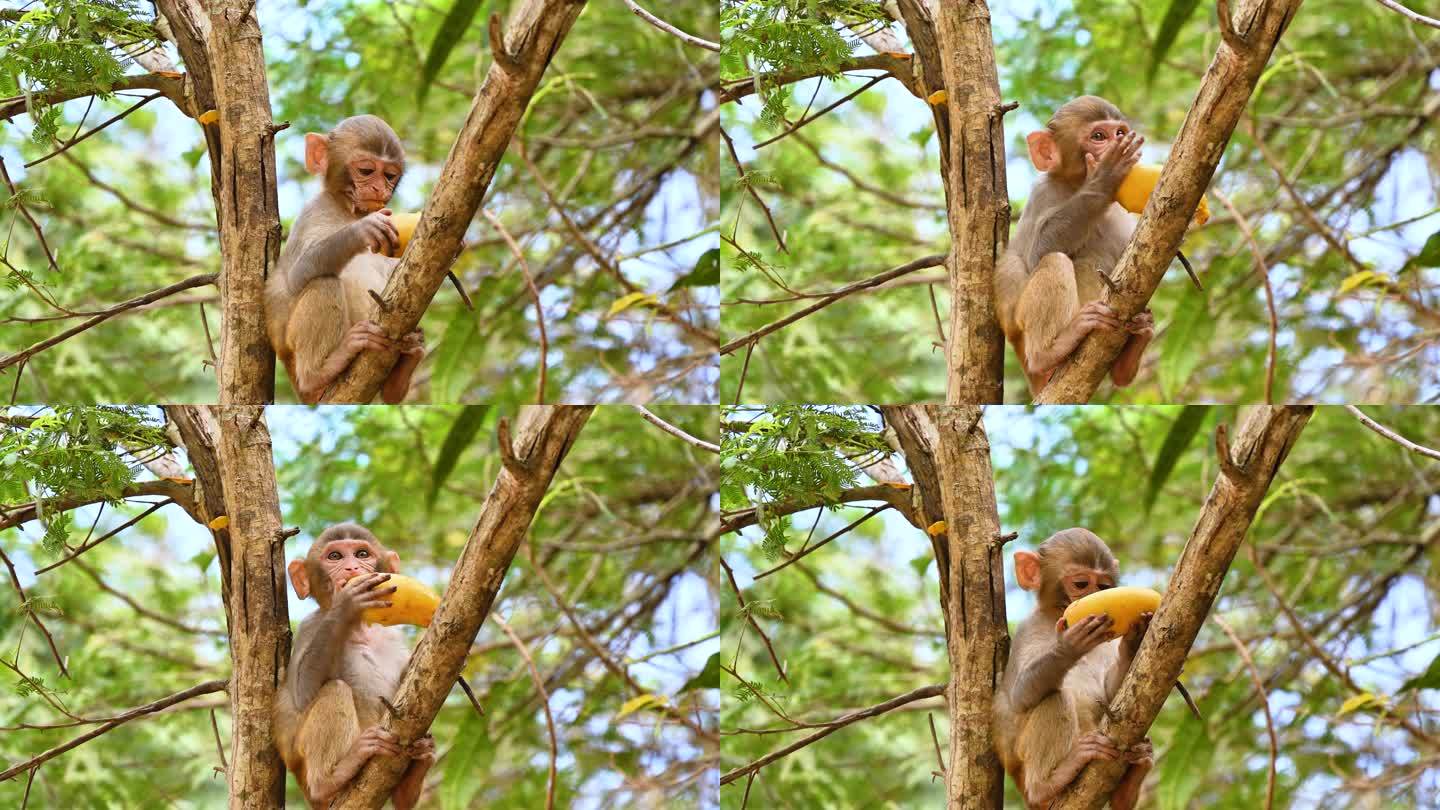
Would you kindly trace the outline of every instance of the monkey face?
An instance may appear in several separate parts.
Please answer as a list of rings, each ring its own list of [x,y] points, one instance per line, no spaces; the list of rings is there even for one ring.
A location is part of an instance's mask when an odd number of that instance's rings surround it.
[[[1079,129],[1077,133],[1077,145],[1081,154],[1080,166],[1084,166],[1083,154],[1093,154],[1097,159],[1114,143],[1131,131],[1130,125],[1125,120],[1109,119],[1095,121]]]
[[[1112,571],[1075,565],[1066,565],[1060,581],[1067,603],[1096,592],[1115,587],[1116,579]]]
[[[292,583],[298,597],[304,599],[313,594],[322,608],[328,608],[333,593],[352,578],[370,572],[395,573],[398,569],[398,554],[385,548],[372,539],[353,537],[338,537],[321,544],[317,542],[303,560],[293,560],[288,567]]]
[[[388,203],[403,172],[403,165],[397,162],[383,159],[371,154],[363,153],[346,163],[347,181],[347,192],[352,208],[358,216],[383,209]]]

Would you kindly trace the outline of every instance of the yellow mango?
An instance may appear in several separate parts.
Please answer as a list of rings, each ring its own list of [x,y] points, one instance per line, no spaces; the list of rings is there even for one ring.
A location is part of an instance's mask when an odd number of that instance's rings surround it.
[[[1142,212],[1159,178],[1162,166],[1150,164],[1139,164],[1134,167],[1117,188],[1115,200],[1126,210],[1138,214]],[[1203,194],[1194,217],[1195,225],[1202,225],[1211,217]]]
[[[1092,615],[1101,614],[1109,615],[1113,621],[1112,630],[1119,635],[1124,635],[1142,612],[1154,612],[1160,604],[1161,594],[1149,588],[1137,587],[1118,587],[1098,591],[1073,602],[1063,613],[1067,628]]]
[[[361,615],[362,620],[368,623],[387,625],[407,624],[428,627],[439,602],[439,596],[426,585],[410,577],[391,573],[389,581],[376,587],[381,590],[393,586],[398,590],[388,598],[392,603],[390,607],[365,610]]]
[[[391,221],[397,231],[399,238],[399,250],[402,254],[412,237],[420,218],[420,212],[393,212],[390,216]]]

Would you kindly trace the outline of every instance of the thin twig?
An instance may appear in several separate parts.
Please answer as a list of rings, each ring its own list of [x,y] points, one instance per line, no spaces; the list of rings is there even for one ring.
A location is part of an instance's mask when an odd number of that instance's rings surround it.
[[[788,677],[775,651],[771,641],[748,609],[742,592],[731,568],[721,555],[719,561],[728,578],[731,587],[736,596],[741,613],[746,617],[747,621],[760,637],[779,676],[782,681],[789,683]]]
[[[42,227],[19,198],[19,192],[12,180],[2,157],[0,157],[0,175],[15,201],[17,209],[30,225],[48,261],[49,269],[58,271],[59,269],[52,251],[48,244]]]
[[[1440,451],[1424,446],[1415,443],[1369,418],[1354,405],[1347,404],[1343,406],[1364,425],[1381,436],[1411,451],[1430,458],[1440,460]]]
[[[544,710],[549,738],[550,761],[547,788],[546,810],[553,810],[558,772],[558,751],[557,734],[553,717],[549,703],[550,699],[532,656],[525,643],[498,614],[492,614],[491,618],[510,639],[526,663],[539,696]]]
[[[723,774],[719,780],[722,786],[750,773],[756,772],[767,765],[802,748],[807,746],[850,724],[879,715],[915,701],[943,695],[946,688],[945,684],[935,684],[917,689],[868,708],[856,711],[838,718],[816,732],[776,751],[765,755],[750,763]]]
[[[536,405],[545,405],[545,395],[548,360],[548,341],[544,315],[540,295],[527,262],[518,244],[498,218],[489,209],[482,209],[482,214],[493,227],[499,232],[520,266],[535,307],[540,343],[538,377],[536,396]]]
[[[719,445],[708,442],[691,435],[663,420],[639,404],[632,406],[647,421],[668,433],[700,449],[716,454],[720,453]]]
[[[30,605],[13,564],[2,548],[0,548],[0,559],[8,570],[12,585],[19,595],[22,607],[27,616],[32,620],[45,637],[59,669],[65,677],[70,678],[70,674],[50,632]]]
[[[806,548],[789,557],[783,562],[771,568],[754,575],[753,579],[758,580],[784,569],[823,547],[835,539],[851,531],[863,523],[881,512],[891,508],[890,504],[886,503],[872,509],[864,515],[815,544]]]
[[[875,287],[918,270],[944,265],[946,254],[933,254],[916,260],[836,290],[810,305],[721,346],[718,352],[722,355],[730,354],[742,347],[755,343],[765,336],[818,311],[852,294]]]
[[[128,116],[147,104],[159,98],[164,97],[165,93],[156,93],[145,98],[108,120],[98,125],[81,136],[66,143],[58,149],[23,165],[27,169],[53,158],[111,125]]]
[[[174,503],[172,499],[167,498],[152,505],[146,510],[137,516],[92,542],[87,543],[76,548],[72,553],[49,565],[35,570],[35,575],[40,575],[71,561],[103,542],[134,525],[162,507]]]
[[[1213,620],[1231,640],[1245,664],[1258,693],[1266,723],[1269,741],[1269,758],[1265,810],[1272,810],[1276,777],[1276,766],[1278,755],[1278,744],[1277,735],[1264,682],[1249,651],[1245,644],[1234,631],[1219,615],[1214,615]]]
[[[1267,367],[1264,390],[1265,404],[1273,404],[1273,386],[1276,366],[1278,322],[1273,289],[1268,274],[1268,269],[1263,252],[1257,242],[1248,221],[1228,197],[1217,189],[1210,190],[1231,214],[1246,240],[1254,261],[1256,272],[1263,284],[1265,294],[1269,324],[1269,337]]]
[[[214,285],[218,274],[202,274],[124,302],[119,303],[80,323],[52,337],[0,359],[0,370],[26,361],[35,355],[128,310],[149,304],[179,292],[201,286]]]
[[[219,679],[206,682],[142,706],[129,710],[112,721],[16,765],[0,773],[0,782],[10,779],[20,773],[35,767],[82,744],[110,731],[134,718],[160,711],[194,697],[227,689],[228,680]]]
[[[873,78],[859,88],[812,115],[802,119],[786,130],[764,141],[755,144],[752,148],[757,150],[784,138],[817,119],[825,115],[853,99],[880,82],[892,77],[887,73]]]
[[[633,13],[653,26],[680,39],[685,42],[717,53],[721,52],[721,45],[687,33],[672,25],[665,22],[641,7],[632,0],[623,0]]]
[[[1440,29],[1440,19],[1430,17],[1417,13],[1402,5],[1394,0],[1376,0],[1383,6],[1390,9],[1415,22],[1434,28]]]

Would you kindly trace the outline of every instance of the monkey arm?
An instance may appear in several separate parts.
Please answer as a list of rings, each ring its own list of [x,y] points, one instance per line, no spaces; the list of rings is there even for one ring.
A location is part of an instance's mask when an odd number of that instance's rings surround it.
[[[1055,644],[1046,652],[1024,666],[1019,672],[1010,690],[1010,699],[1014,712],[1021,713],[1029,711],[1049,694],[1059,690],[1065,675],[1078,659],[1059,644]]]
[[[324,610],[301,626],[287,677],[294,705],[303,711],[311,704],[325,682],[334,678],[344,640],[352,630],[357,617],[341,617],[336,610]]]
[[[1028,267],[1034,268],[1045,255],[1058,252],[1069,255],[1077,249],[1095,223],[1113,202],[1113,194],[1107,194],[1090,182],[1086,182],[1066,199],[1048,211],[1037,221],[1035,234],[1025,258]]]
[[[1149,335],[1130,335],[1111,369],[1112,382],[1117,386],[1122,387],[1129,385],[1134,379],[1137,374],[1144,351],[1151,339]]]
[[[364,241],[353,227],[345,226],[306,248],[290,266],[287,276],[288,289],[292,296],[298,295],[305,285],[315,278],[338,275],[345,265],[365,247]]]

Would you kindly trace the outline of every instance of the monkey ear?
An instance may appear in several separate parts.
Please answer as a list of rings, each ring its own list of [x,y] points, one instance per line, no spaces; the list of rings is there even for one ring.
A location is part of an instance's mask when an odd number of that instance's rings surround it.
[[[387,550],[385,553],[385,558],[389,566],[390,572],[398,572],[399,568],[399,557],[398,552],[391,550]]]
[[[305,599],[309,597],[311,591],[304,560],[298,559],[290,561],[287,567],[293,587],[298,598]]]
[[[1047,130],[1041,130],[1028,134],[1027,141],[1031,160],[1037,171],[1048,172],[1059,166],[1060,162],[1059,148],[1053,134]]]
[[[1014,563],[1017,582],[1024,590],[1038,590],[1041,583],[1040,561],[1038,555],[1029,551],[1017,551],[1014,555]]]
[[[306,133],[305,138],[305,166],[307,171],[314,175],[325,176],[328,164],[328,143],[325,136],[317,133]]]

